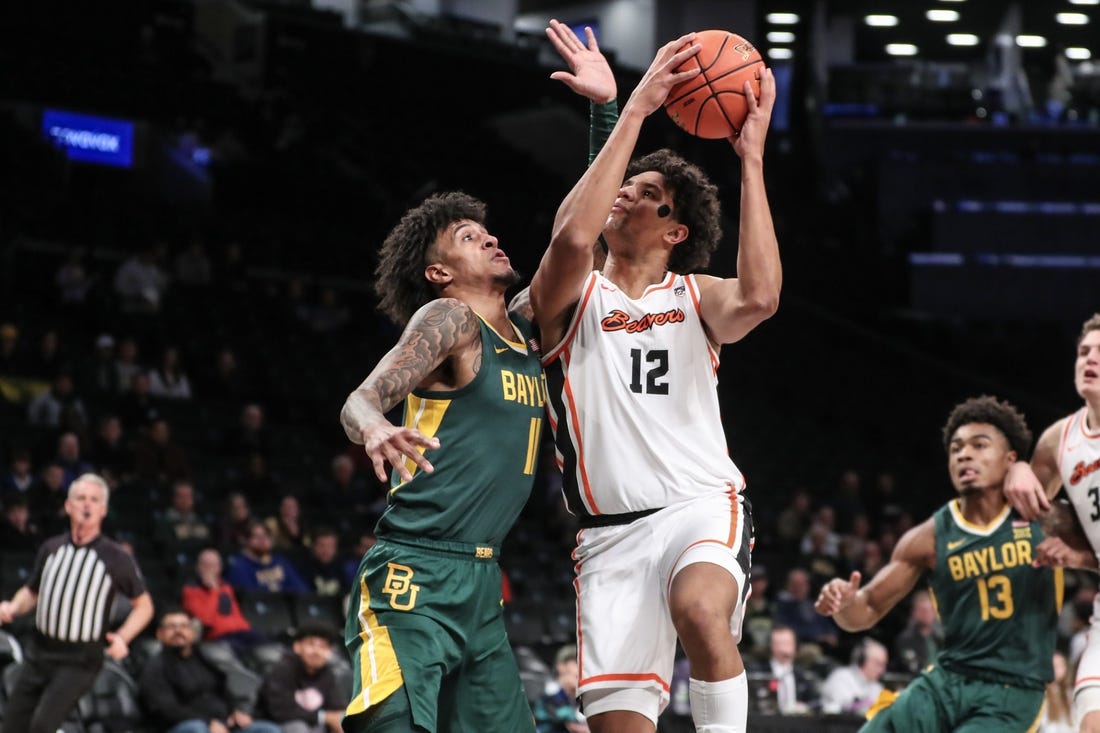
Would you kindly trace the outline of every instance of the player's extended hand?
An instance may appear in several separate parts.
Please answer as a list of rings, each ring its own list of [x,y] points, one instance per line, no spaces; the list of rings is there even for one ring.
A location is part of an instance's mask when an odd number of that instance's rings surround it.
[[[859,589],[861,581],[861,575],[860,571],[854,571],[848,580],[837,578],[832,579],[823,587],[815,604],[815,610],[822,615],[831,616],[845,609],[851,603]]]
[[[760,98],[756,98],[752,90],[751,83],[746,81],[744,85],[748,114],[739,134],[732,136],[728,139],[739,157],[760,160],[763,156],[765,141],[776,96],[776,85],[774,75],[770,68],[763,68],[760,73]]]
[[[1073,548],[1059,537],[1047,537],[1035,547],[1035,556],[1032,563],[1033,567],[1044,567],[1096,568],[1099,560],[1092,552]]]
[[[126,658],[129,654],[129,648],[127,643],[122,636],[114,632],[107,632],[106,639],[108,643],[106,650],[106,654],[116,661],[120,661]]]
[[[384,421],[367,427],[362,432],[362,438],[365,451],[373,464],[376,476],[384,482],[388,479],[383,464],[388,462],[398,473],[403,481],[410,481],[413,476],[405,464],[405,458],[411,459],[421,470],[431,473],[435,469],[418,448],[439,448],[439,439],[434,437],[430,438],[414,428],[398,427]]]
[[[1031,521],[1050,508],[1050,503],[1046,495],[1044,488],[1027,461],[1017,461],[1010,466],[1004,482],[1004,496],[1022,518]]]
[[[698,66],[687,71],[678,72],[674,70],[686,60],[698,54],[701,46],[695,43],[696,33],[689,33],[663,46],[658,52],[653,61],[629,99],[627,105],[636,109],[646,116],[660,108],[666,100],[671,89],[678,84],[687,81],[701,73]]]
[[[2,601],[0,604],[0,624],[9,624],[13,622],[14,618],[14,609],[13,604],[9,601]]]
[[[569,26],[552,19],[545,32],[554,47],[569,66],[571,73],[562,71],[554,72],[550,77],[564,83],[575,92],[597,103],[605,103],[615,99],[617,95],[617,87],[614,75],[606,59],[600,51],[593,31],[586,25],[585,30],[587,44],[582,43]]]

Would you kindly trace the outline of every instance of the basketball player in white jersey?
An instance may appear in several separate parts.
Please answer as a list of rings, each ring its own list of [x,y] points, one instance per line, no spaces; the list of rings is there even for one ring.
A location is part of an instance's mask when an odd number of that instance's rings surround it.
[[[671,87],[696,73],[672,71],[699,49],[691,33],[663,47],[629,99],[601,153],[559,207],[549,247],[531,284],[531,300],[541,332],[549,391],[549,410],[568,507],[580,518],[575,585],[578,600],[579,694],[592,733],[653,733],[659,713],[667,705],[677,636],[691,663],[690,699],[696,730],[714,733],[745,730],[747,694],[743,663],[737,649],[749,567],[753,524],[742,494],[744,478],[729,457],[719,414],[716,373],[720,345],[737,341],[776,311],[781,285],[780,259],[762,174],[765,138],[775,97],[775,83],[769,69],[760,73],[760,100],[745,84],[749,114],[740,134],[728,140],[741,160],[741,205],[736,280],[689,274],[705,267],[721,236],[717,191],[700,170],[665,149],[630,163],[643,119],[661,107]],[[593,270],[593,244],[602,233],[610,251],[601,272]]]
[[[1075,368],[1075,388],[1086,404],[1074,413],[1059,420],[1046,429],[1038,442],[1029,466],[1019,462],[1006,482],[1005,495],[1020,514],[1028,518],[1035,517],[1050,510],[1049,500],[1064,488],[1094,553],[1100,554],[1100,314],[1095,314],[1084,323],[1078,340]],[[1079,662],[1074,693],[1074,718],[1079,722],[1082,733],[1100,733],[1100,596],[1093,611],[1088,642]],[[1073,566],[1073,548],[1059,539],[1048,539],[1042,544],[1050,546],[1045,552],[1047,564]]]

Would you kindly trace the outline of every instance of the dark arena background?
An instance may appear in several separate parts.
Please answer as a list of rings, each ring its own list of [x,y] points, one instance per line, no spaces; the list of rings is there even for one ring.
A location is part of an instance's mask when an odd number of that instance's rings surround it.
[[[549,18],[594,29],[615,70],[622,105],[660,44],[690,30],[726,28],[754,41],[779,81],[764,170],[784,264],[780,312],[740,343],[723,348],[719,387],[731,455],[746,474],[756,527],[753,596],[741,648],[746,659],[767,660],[770,625],[798,617],[826,578],[881,566],[900,534],[951,497],[940,429],[953,404],[991,393],[1019,405],[1035,432],[1081,406],[1073,386],[1074,345],[1082,323],[1100,308],[1100,8],[1084,0],[911,0],[610,0],[570,3],[547,0],[114,0],[106,4],[16,0],[0,6],[0,450],[4,511],[0,597],[9,600],[28,575],[38,543],[68,526],[58,511],[67,482],[86,469],[105,473],[113,485],[106,534],[130,544],[159,610],[179,603],[201,548],[214,545],[228,562],[247,518],[268,519],[279,551],[301,570],[308,594],[238,590],[243,616],[270,641],[241,650],[235,675],[258,682],[303,622],[318,618],[342,629],[345,584],[314,584],[322,566],[354,569],[385,500],[359,447],[349,445],[338,420],[342,403],[399,335],[377,312],[370,284],[378,245],[405,209],[437,190],[461,189],[489,203],[489,227],[527,281],[541,259],[557,205],[585,168],[588,103],[548,76],[564,66],[542,33]],[[571,549],[576,527],[563,509],[553,461],[544,459],[530,502],[501,553],[509,584],[505,616],[533,705],[553,682],[555,653],[574,638]],[[122,664],[110,663],[64,727],[71,731],[151,731],[134,682],[157,647],[153,622]],[[726,142],[690,138],[659,112],[646,121],[638,152],[669,146],[703,167],[722,190],[726,236],[709,271],[735,275],[739,163]],[[750,730],[855,730],[860,719],[813,703],[811,717],[778,715],[767,674],[751,679]],[[819,680],[847,661],[858,639],[827,624],[799,629],[799,657]],[[908,602],[868,633],[891,649],[886,686],[901,688],[917,669],[893,644],[910,619]],[[0,714],[33,626],[33,614],[0,629]],[[1061,635],[1066,649],[1090,610],[1095,576],[1071,574]],[[660,730],[690,730],[685,677],[676,679]],[[197,523],[182,526],[173,503],[179,481],[192,486]],[[320,527],[336,530],[339,558],[317,559],[310,540]],[[338,644],[332,663],[347,684],[347,658]]]

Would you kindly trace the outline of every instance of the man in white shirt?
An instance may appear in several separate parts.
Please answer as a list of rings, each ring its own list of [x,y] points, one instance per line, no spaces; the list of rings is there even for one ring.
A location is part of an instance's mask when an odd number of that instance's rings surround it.
[[[884,689],[881,679],[887,667],[888,655],[886,647],[870,638],[865,638],[853,651],[851,664],[834,670],[827,678],[822,689],[823,713],[850,713],[858,715],[864,715]]]

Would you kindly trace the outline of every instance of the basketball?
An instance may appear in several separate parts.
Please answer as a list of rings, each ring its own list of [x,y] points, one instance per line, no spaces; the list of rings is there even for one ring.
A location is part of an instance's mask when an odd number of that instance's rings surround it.
[[[702,70],[699,75],[672,88],[664,106],[673,121],[690,134],[707,139],[721,139],[739,133],[749,112],[744,90],[745,81],[751,82],[754,95],[759,99],[760,91],[759,75],[764,63],[759,51],[743,37],[723,30],[705,30],[697,33],[695,43],[701,46],[700,52],[677,67],[676,71],[685,71],[698,67]]]

